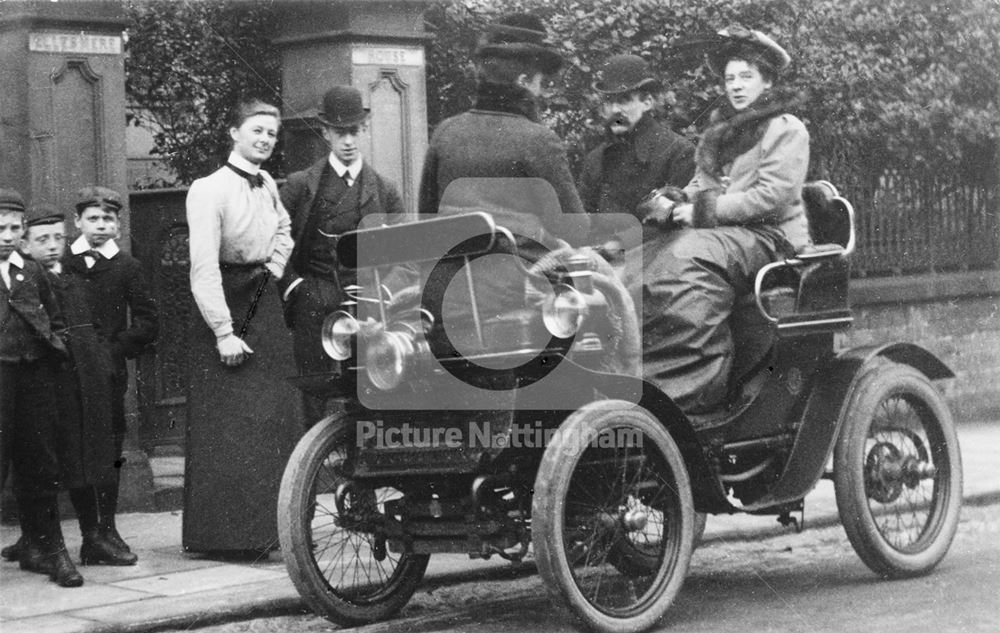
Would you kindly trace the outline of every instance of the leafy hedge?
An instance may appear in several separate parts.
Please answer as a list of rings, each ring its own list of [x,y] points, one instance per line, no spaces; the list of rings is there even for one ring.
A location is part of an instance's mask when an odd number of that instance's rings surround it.
[[[996,180],[998,169],[996,158],[1000,128],[1000,7],[987,0],[956,0],[945,4],[934,0],[624,0],[443,0],[431,5],[426,15],[428,27],[436,36],[427,55],[431,124],[466,107],[472,84],[468,65],[456,65],[453,60],[470,59],[476,34],[485,23],[506,11],[529,10],[543,17],[554,41],[569,61],[549,117],[577,154],[591,144],[598,133],[592,115],[595,104],[590,86],[594,73],[608,55],[628,52],[646,57],[668,87],[664,97],[673,127],[693,137],[721,93],[717,80],[709,74],[700,54],[681,54],[673,44],[736,23],[767,32],[790,51],[794,62],[781,81],[785,88],[802,91],[809,97],[803,113],[813,138],[812,176],[875,177],[885,166],[924,174],[958,170],[978,182]]]
[[[992,0],[697,0],[439,0],[428,5],[425,22],[435,37],[426,54],[430,125],[469,106],[473,85],[471,62],[471,54],[483,25],[505,11],[528,10],[541,15],[568,61],[546,114],[577,158],[600,134],[592,116],[595,104],[590,86],[596,69],[611,54],[629,52],[646,57],[668,85],[663,102],[672,126],[693,137],[721,91],[696,54],[678,55],[674,43],[736,22],[768,33],[789,50],[795,62],[782,81],[786,88],[805,91],[809,99],[803,113],[813,138],[812,175],[845,179],[877,178],[886,166],[920,175],[956,171],[979,183],[996,181],[1000,129],[1000,8]],[[274,2],[175,2],[163,0],[131,0],[126,86],[131,103],[158,125],[157,150],[185,182],[210,171],[229,145],[223,116],[238,92],[246,90],[276,94],[280,81],[279,57],[269,43],[275,10]]]

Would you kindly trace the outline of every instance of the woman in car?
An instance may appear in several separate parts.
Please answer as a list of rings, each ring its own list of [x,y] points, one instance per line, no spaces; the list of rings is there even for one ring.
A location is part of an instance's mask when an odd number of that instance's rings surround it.
[[[695,176],[683,191],[686,202],[663,207],[654,216],[681,228],[654,235],[644,244],[640,275],[637,261],[630,264],[626,279],[643,315],[644,365],[646,377],[659,385],[689,416],[716,412],[726,399],[733,359],[733,344],[729,321],[736,299],[752,290],[756,272],[766,264],[786,256],[811,242],[801,194],[809,162],[809,135],[802,121],[791,113],[795,103],[780,98],[774,89],[780,74],[791,62],[787,52],[766,34],[736,26],[720,31],[719,46],[708,55],[709,66],[723,81],[725,99],[713,113],[697,147]]]

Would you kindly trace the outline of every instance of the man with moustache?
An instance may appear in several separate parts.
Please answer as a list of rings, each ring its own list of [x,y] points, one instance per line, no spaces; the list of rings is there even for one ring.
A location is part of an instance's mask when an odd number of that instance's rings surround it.
[[[637,246],[642,237],[611,214],[630,214],[642,221],[642,212],[636,208],[650,191],[666,186],[685,187],[694,174],[694,145],[656,120],[653,112],[661,84],[652,74],[646,61],[636,55],[615,55],[607,60],[593,88],[602,98],[601,111],[606,131],[605,140],[585,157],[579,180],[580,195],[587,213],[592,214],[591,244],[603,244],[605,251],[612,252]]]

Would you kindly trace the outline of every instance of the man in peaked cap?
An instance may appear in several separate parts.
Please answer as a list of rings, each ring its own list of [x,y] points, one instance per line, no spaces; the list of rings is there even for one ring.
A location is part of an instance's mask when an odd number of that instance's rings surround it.
[[[661,86],[644,59],[635,55],[614,55],[607,60],[592,87],[601,99],[601,114],[604,120],[605,140],[586,156],[579,176],[579,189],[587,213],[597,214],[592,220],[591,243],[605,244],[605,250],[613,251],[636,246],[642,237],[619,218],[602,214],[630,214],[642,220],[638,205],[651,190],[667,186],[684,187],[694,174],[694,145],[655,119],[654,109]]]
[[[340,85],[331,88],[324,94],[317,117],[322,126],[322,133],[330,148],[330,152],[306,170],[292,173],[280,192],[281,201],[290,214],[295,245],[279,287],[282,291],[286,322],[293,330],[295,359],[301,376],[334,370],[333,361],[325,355],[321,342],[321,327],[326,316],[338,308],[347,297],[343,289],[356,283],[355,271],[339,266],[334,246],[339,235],[356,229],[361,218],[370,214],[402,214],[404,210],[396,187],[376,172],[363,158],[359,144],[361,137],[368,132],[369,111],[363,106],[362,94],[355,87]],[[325,417],[327,399],[303,394],[306,424],[311,425]]]

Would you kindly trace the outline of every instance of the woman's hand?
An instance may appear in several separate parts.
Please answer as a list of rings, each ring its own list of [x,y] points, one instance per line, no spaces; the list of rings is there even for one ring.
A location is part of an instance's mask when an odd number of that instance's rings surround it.
[[[220,361],[225,365],[233,367],[239,365],[246,360],[253,351],[243,340],[234,334],[231,333],[222,337],[217,340],[217,348],[220,354]]]

